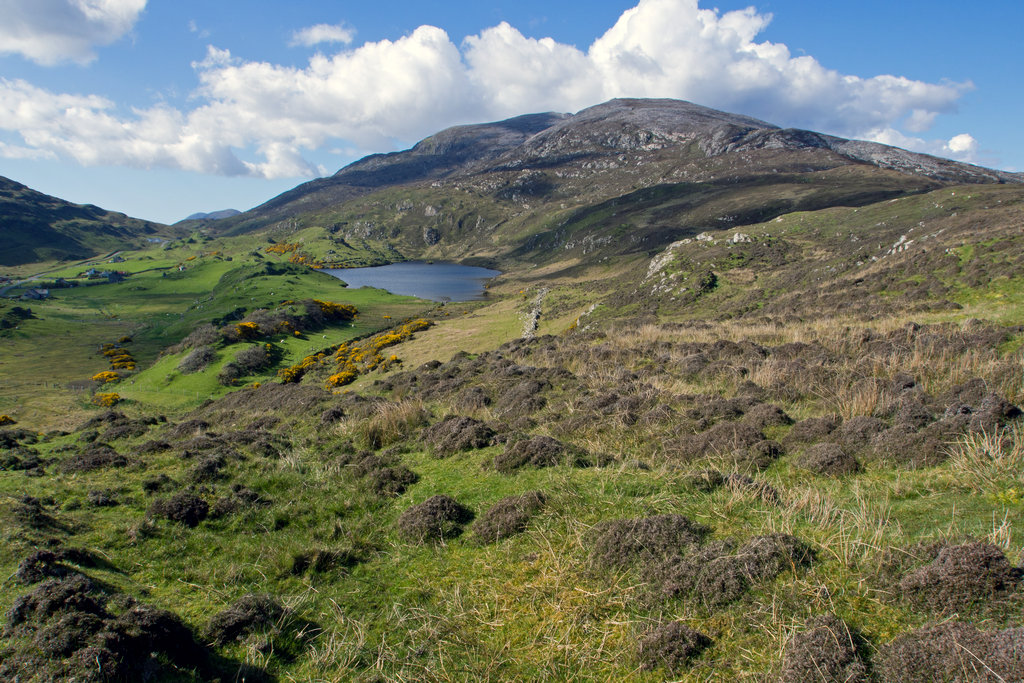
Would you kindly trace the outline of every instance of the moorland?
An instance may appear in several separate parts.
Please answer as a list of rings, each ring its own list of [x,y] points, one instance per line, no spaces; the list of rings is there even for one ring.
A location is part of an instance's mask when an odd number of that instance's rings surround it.
[[[1007,681],[1024,679],[1024,592],[1019,524],[1024,493],[1024,177],[867,143],[849,141],[673,101],[617,100],[571,116],[544,114],[443,131],[405,152],[370,157],[243,213],[161,226],[60,202],[10,183],[20,220],[4,223],[12,250],[0,269],[0,384],[1,677],[8,680],[439,681],[499,680]],[[457,262],[500,269],[482,301],[440,303],[352,287],[322,270],[413,259]],[[73,248],[49,252],[35,225],[74,238]]]

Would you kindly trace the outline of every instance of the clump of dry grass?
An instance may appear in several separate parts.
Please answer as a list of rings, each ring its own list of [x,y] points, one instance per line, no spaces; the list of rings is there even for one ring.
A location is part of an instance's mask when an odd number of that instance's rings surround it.
[[[429,413],[420,399],[406,399],[395,403],[383,402],[374,405],[374,415],[357,423],[354,427],[354,437],[364,447],[376,450],[395,444],[419,432],[419,429],[428,423]]]
[[[990,430],[983,430],[962,435],[949,447],[948,452],[952,469],[963,476],[976,490],[990,490],[998,488],[1001,482],[1009,481],[1024,482],[1024,422],[1018,420],[1008,425]]]

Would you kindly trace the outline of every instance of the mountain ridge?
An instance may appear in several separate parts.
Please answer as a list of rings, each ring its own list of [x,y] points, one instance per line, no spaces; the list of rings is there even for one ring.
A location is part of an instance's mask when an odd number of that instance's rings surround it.
[[[426,138],[407,150],[364,157],[329,176],[304,183],[216,227],[230,235],[261,229],[296,215],[322,210],[388,187],[446,181],[508,171],[540,170],[600,160],[622,154],[655,155],[675,151],[680,159],[707,160],[730,155],[773,150],[835,155],[831,163],[864,164],[948,183],[1024,183],[1024,174],[1000,171],[866,141],[852,140],[801,129],[785,128],[752,117],[724,112],[681,100],[657,99],[616,99],[570,114],[529,114],[497,122],[452,127]]]

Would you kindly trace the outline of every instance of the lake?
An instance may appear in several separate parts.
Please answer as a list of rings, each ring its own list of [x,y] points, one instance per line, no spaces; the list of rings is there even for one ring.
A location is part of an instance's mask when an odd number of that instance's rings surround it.
[[[432,263],[411,261],[391,264],[383,266],[345,269],[328,269],[324,271],[344,281],[353,289],[365,286],[383,289],[395,294],[412,296],[435,301],[462,301],[479,300],[485,298],[484,286],[487,281],[501,274],[500,271],[485,268],[448,263]]]

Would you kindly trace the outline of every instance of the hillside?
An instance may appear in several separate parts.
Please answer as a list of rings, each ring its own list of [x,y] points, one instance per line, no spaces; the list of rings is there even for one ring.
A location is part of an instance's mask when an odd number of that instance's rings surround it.
[[[259,230],[282,236],[306,229],[320,230],[324,242],[360,240],[388,244],[409,258],[461,258],[472,255],[522,262],[550,256],[552,247],[578,255],[582,244],[606,244],[624,230],[641,249],[657,249],[696,230],[748,224],[797,210],[859,205],[957,183],[1022,183],[1022,176],[963,164],[872,143],[845,140],[808,131],[782,129],[765,122],[673,100],[615,100],[572,115],[534,115],[491,124],[453,128],[425,140],[408,151],[368,157],[326,178],[301,185],[246,213],[209,226],[220,235]],[[727,195],[725,204],[714,200]]]
[[[225,221],[217,226],[218,230],[234,233],[256,230],[278,221],[290,219],[301,213],[317,210],[386,187],[458,175],[496,158],[521,144],[532,135],[549,127],[564,116],[556,114],[538,114],[522,116],[496,123],[464,126],[448,129],[422,141],[407,152],[371,155],[340,170],[331,177],[318,179],[299,186],[237,217]]]
[[[2,305],[0,427],[0,600],[0,678],[13,680],[308,681],[742,681],[883,683],[1024,680],[1024,411],[1024,187],[1019,176],[770,124],[677,101],[615,101],[571,116],[543,115],[443,131],[406,152],[373,157],[156,249],[124,252],[128,280],[59,290],[47,301]],[[317,268],[415,257],[490,264],[502,270],[481,301],[439,304],[346,286]]]
[[[77,205],[40,193],[12,180],[0,177],[0,237],[4,242],[4,249],[0,251],[0,265],[7,266],[57,260],[80,260],[121,249],[142,247],[148,241],[173,238],[181,234],[166,226],[132,218],[91,205]]]

